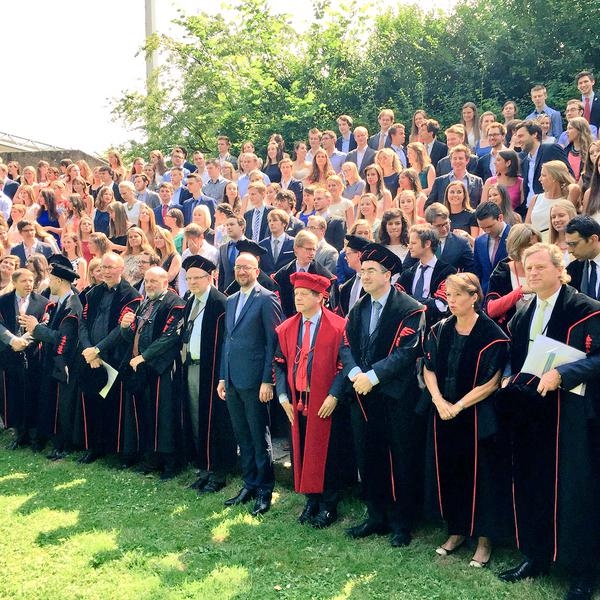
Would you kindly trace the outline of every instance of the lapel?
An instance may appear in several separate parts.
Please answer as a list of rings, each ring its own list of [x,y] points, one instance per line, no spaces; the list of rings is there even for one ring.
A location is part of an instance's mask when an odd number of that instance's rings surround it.
[[[256,286],[249,295],[247,300],[242,309],[237,321],[234,322],[233,327],[235,329],[243,319],[248,311],[256,296],[260,293]],[[237,309],[237,303],[239,300],[239,295],[236,304],[236,311]],[[241,295],[241,291],[237,293]],[[234,312],[234,318],[235,316],[235,310]]]

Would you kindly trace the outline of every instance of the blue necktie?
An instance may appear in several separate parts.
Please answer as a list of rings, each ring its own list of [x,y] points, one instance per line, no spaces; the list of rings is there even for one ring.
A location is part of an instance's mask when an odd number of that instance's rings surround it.
[[[588,296],[594,299],[597,299],[596,288],[597,290],[597,271],[596,264],[593,260],[589,260],[589,277],[588,292]]]
[[[416,283],[414,292],[413,297],[416,299],[420,299],[424,298],[424,279],[425,271],[428,267],[428,265],[420,265],[419,270],[420,268],[420,276]]]

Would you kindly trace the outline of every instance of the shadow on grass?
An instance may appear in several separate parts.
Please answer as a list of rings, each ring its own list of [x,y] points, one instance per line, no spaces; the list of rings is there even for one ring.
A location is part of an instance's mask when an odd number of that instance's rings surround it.
[[[340,507],[341,521],[328,530],[318,531],[295,522],[305,500],[291,491],[289,472],[278,471],[278,484],[271,511],[262,518],[252,518],[245,507],[223,508],[223,500],[239,491],[240,480],[232,480],[222,493],[202,497],[186,487],[192,479],[191,470],[168,483],[126,471],[116,471],[103,462],[82,466],[70,460],[53,463],[27,450],[0,453],[0,500],[3,504],[6,530],[0,530],[18,555],[49,564],[60,555],[65,568],[49,571],[27,572],[27,560],[10,580],[0,581],[3,591],[13,598],[25,597],[26,583],[37,576],[43,582],[46,595],[32,595],[28,597],[151,599],[207,598],[211,600],[261,598],[399,599],[444,598],[468,599],[525,598],[529,600],[560,598],[563,581],[545,577],[541,583],[506,586],[497,581],[492,570],[478,571],[466,567],[470,554],[467,550],[443,561],[435,558],[434,547],[444,540],[444,532],[429,526],[420,528],[411,547],[392,550],[384,536],[351,542],[342,531],[363,518],[363,506],[354,499],[346,499]],[[493,570],[497,571],[519,559],[513,551],[503,550],[494,553]],[[8,435],[0,435],[0,446],[6,445]],[[14,517],[17,528],[9,522]]]

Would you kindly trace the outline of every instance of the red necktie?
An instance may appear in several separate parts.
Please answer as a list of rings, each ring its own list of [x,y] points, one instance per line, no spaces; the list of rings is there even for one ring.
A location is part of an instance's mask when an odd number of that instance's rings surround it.
[[[165,218],[167,215],[168,210],[168,206],[164,205],[163,204],[162,211],[162,219],[164,223]]]
[[[308,384],[308,374],[307,370],[308,364],[308,358],[310,350],[310,328],[311,322],[307,320],[304,324],[304,332],[298,362],[296,373],[296,391],[306,391]]]
[[[588,124],[590,122],[591,114],[591,105],[589,97],[586,97],[584,103],[584,115],[583,113],[584,118],[588,121]]]
[[[491,256],[491,263],[493,264],[499,247],[500,241],[500,237],[498,237],[494,239],[493,244]]]

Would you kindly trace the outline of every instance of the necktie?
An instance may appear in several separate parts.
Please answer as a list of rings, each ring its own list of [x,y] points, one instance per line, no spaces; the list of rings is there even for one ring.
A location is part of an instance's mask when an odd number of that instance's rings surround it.
[[[385,145],[386,135],[387,134],[380,133],[379,138],[378,146],[378,150],[379,150],[383,149]]]
[[[548,301],[539,301],[538,307],[531,325],[530,331],[529,342],[529,346],[528,350],[531,350],[531,347],[537,336],[541,334],[543,330],[544,317],[546,309],[548,305]]]
[[[361,277],[357,274],[357,275],[351,289],[349,304],[348,310],[351,310],[354,305],[358,300],[360,296],[360,292],[362,287]]]
[[[279,239],[274,239],[273,242],[273,255],[274,263],[277,263],[278,258],[279,254],[279,243],[280,243]]]
[[[593,260],[589,260],[589,275],[588,292],[588,296],[594,299],[597,299],[597,291],[596,293],[597,286],[597,269],[596,264]]]
[[[500,237],[498,237],[493,239],[493,242],[490,254],[490,261],[493,265],[499,246],[500,241]]]
[[[136,331],[134,337],[133,350],[132,354],[134,357],[139,355],[139,339],[142,331],[146,325],[150,318],[154,305],[154,300],[147,300],[146,305],[141,307],[138,316],[138,321]]]
[[[163,205],[162,208],[162,216],[163,224],[167,214],[168,210],[168,206],[167,205]]]
[[[240,292],[236,309],[235,318],[235,323],[237,323],[243,308],[247,299],[247,295],[244,293]]]
[[[591,105],[589,97],[586,97],[584,101],[584,113],[583,115],[585,119],[589,122],[591,117]]]
[[[253,217],[252,236],[253,241],[257,242],[260,241],[260,230],[261,214],[259,210],[255,208]]]
[[[228,259],[232,269],[235,263],[235,259],[237,258],[237,249],[234,242],[229,242],[228,255]]]
[[[373,301],[372,306],[372,311],[370,324],[369,329],[369,335],[371,335],[375,330],[377,326],[379,319],[382,306],[379,301]]]
[[[196,299],[192,307],[189,318],[190,321],[194,321],[200,312],[202,302],[200,299]]]
[[[308,364],[308,359],[310,351],[310,330],[311,322],[307,320],[304,323],[304,330],[296,373],[296,379],[295,383],[297,391],[306,391],[308,386],[308,374],[307,370]]]
[[[437,247],[435,251],[435,255],[438,260],[441,256],[443,251],[442,243],[442,240],[440,240]]]
[[[19,315],[23,316],[24,315],[26,314],[26,297],[19,297],[18,300],[18,309]],[[23,326],[19,326],[19,334],[23,336],[25,332],[25,328]]]
[[[416,299],[420,299],[424,298],[424,280],[425,272],[429,265],[420,265],[419,270],[420,268],[420,275],[416,283],[413,296]]]

